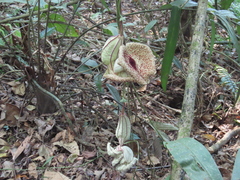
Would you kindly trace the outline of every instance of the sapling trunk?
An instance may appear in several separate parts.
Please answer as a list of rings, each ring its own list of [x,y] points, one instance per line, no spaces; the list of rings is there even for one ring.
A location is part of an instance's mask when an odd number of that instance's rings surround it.
[[[190,48],[190,53],[188,69],[183,102],[181,116],[179,122],[179,130],[177,139],[178,138],[179,139],[190,136],[190,134],[193,122],[195,101],[197,90],[198,73],[201,56],[203,47],[203,43],[205,27],[205,23],[207,14],[206,15],[207,9],[207,5],[208,1],[206,0],[199,0],[198,3],[197,16],[196,14],[195,26],[193,34],[192,41]],[[171,180],[176,180],[180,179],[181,173],[181,168],[179,164],[177,162],[173,161],[172,166],[171,176]]]

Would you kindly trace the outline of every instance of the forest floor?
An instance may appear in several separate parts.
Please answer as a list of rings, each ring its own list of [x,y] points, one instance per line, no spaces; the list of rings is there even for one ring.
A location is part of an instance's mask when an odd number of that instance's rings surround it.
[[[38,66],[37,57],[33,52],[32,59],[28,58],[23,39],[16,39],[9,44],[14,48],[5,47],[0,49],[0,144],[0,179],[67,179],[74,179],[78,180],[89,179],[165,179],[171,169],[171,158],[163,143],[149,122],[155,122],[156,128],[163,122],[177,127],[182,105],[188,59],[188,45],[182,45],[184,40],[190,38],[179,38],[179,46],[176,52],[176,61],[173,65],[166,92],[162,91],[160,77],[161,63],[163,56],[170,11],[153,11],[149,13],[136,14],[126,17],[125,24],[126,41],[138,41],[149,45],[155,53],[156,57],[157,72],[145,90],[140,91],[136,84],[117,83],[101,78],[106,68],[101,62],[101,50],[108,37],[102,30],[110,22],[89,31],[68,51],[67,50],[74,39],[55,35],[48,36],[47,51],[41,52],[42,58],[47,65],[44,69],[45,73],[42,78],[38,73],[38,80],[45,79],[39,84],[50,92],[54,93],[61,101],[66,112],[67,118],[61,110],[55,112],[56,99],[47,93],[40,90],[32,83],[31,78],[35,78],[36,72],[32,73],[32,67],[23,67],[18,65],[16,57],[19,57]],[[207,148],[219,141],[227,133],[232,131],[240,125],[240,104],[234,105],[234,96],[231,91],[221,84],[221,77],[215,67],[219,66],[226,69],[231,75],[232,81],[240,82],[240,68],[233,63],[237,58],[237,54],[231,44],[215,44],[213,54],[209,60],[209,31],[204,44],[205,48],[202,56],[195,110],[194,123],[192,130],[191,137],[199,141]],[[139,160],[128,172],[120,173],[111,165],[112,159],[107,153],[107,143],[110,142],[114,147],[119,145],[115,135],[118,119],[118,104],[113,96],[115,89],[124,97],[125,109],[132,123],[132,140],[127,143]],[[79,34],[98,23],[115,17],[114,12],[115,4],[108,3],[112,10],[103,12],[102,3],[94,3],[90,1],[82,1],[80,13],[75,15],[72,21]],[[240,133],[233,136],[219,149],[212,155],[225,179],[230,179],[237,150],[240,146]],[[134,1],[122,1],[123,15],[148,9],[155,9],[163,5],[154,0],[150,2],[144,1],[140,4]],[[19,3],[5,4],[3,4],[1,17],[7,17],[11,9],[26,8],[26,4]],[[57,12],[69,20],[73,11],[73,6],[69,6]],[[144,28],[153,19],[157,20],[155,36],[152,31],[144,32]],[[164,131],[170,140],[175,140],[178,132],[158,127]],[[220,27],[217,32],[222,39],[227,38],[227,33]],[[63,62],[58,66],[52,61],[56,56],[59,61],[67,51]],[[37,49],[36,40],[28,39],[33,51]],[[19,48],[14,56],[11,50],[17,47]],[[54,80],[49,80],[55,71]],[[89,64],[83,63],[84,60],[88,60]],[[17,12],[16,17],[23,12]],[[40,114],[39,110],[47,113]],[[6,23],[3,27],[7,27]]]

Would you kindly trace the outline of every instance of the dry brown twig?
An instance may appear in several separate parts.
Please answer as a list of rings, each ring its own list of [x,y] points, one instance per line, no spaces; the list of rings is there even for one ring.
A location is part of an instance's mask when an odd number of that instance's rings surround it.
[[[210,153],[214,153],[216,152],[231,139],[231,138],[239,133],[240,133],[240,127],[235,127],[234,129],[226,133],[223,137],[223,138],[216,142],[215,144],[208,148],[208,149]]]

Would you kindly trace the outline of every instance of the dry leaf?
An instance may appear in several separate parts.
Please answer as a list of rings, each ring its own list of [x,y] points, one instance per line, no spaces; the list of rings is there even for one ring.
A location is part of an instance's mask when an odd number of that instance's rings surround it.
[[[18,148],[14,153],[12,152],[14,162],[17,158],[25,149],[26,148],[29,146],[29,142],[30,142],[32,136],[27,136]]]
[[[4,140],[0,138],[0,146],[4,146],[9,144]]]
[[[46,120],[39,119],[41,118],[37,118],[33,121],[37,124],[38,128],[38,131],[40,135],[44,136],[46,132],[50,130],[54,127],[55,123],[55,120],[53,119],[48,118],[47,122]]]
[[[13,87],[18,85],[21,84],[19,81],[14,81],[16,80],[9,82],[7,84]]]
[[[1,172],[1,177],[5,178],[9,179],[7,178],[13,177],[14,171],[14,163],[9,161],[4,161],[3,166],[2,164],[2,169],[7,169],[2,171]]]
[[[32,105],[28,105],[27,107],[26,105],[26,109],[29,111],[32,111],[36,109],[36,106]]]
[[[24,83],[22,83],[16,86],[14,86],[13,85],[12,90],[14,94],[22,96],[26,94],[25,93],[26,88]]]
[[[148,165],[155,165],[160,164],[160,162],[158,158],[154,156],[150,156],[150,158],[147,162]]]
[[[74,141],[74,137],[73,133],[70,133],[72,132],[68,129],[69,130],[64,130],[56,134],[56,136],[50,141],[53,143],[57,141],[63,140],[65,143],[69,143],[73,141]]]
[[[67,54],[67,56],[66,54],[67,58],[73,61],[77,62],[81,62],[81,59],[79,55],[75,54]]]
[[[210,134],[204,134],[201,136],[212,141],[215,141],[216,139],[216,137]]]
[[[14,94],[22,96],[25,94],[25,89],[26,91],[25,84],[23,83],[18,82],[20,81],[12,81],[8,83],[7,84],[11,86],[12,86],[12,90]]]
[[[48,148],[46,145],[42,144],[39,148],[38,152],[41,157],[42,155],[45,159],[46,160],[50,158],[53,154],[52,150],[53,152],[53,149]]]
[[[95,179],[97,180],[101,179],[102,174],[104,173],[106,168],[103,168],[103,169],[99,171],[100,170],[96,170],[94,171]]]
[[[44,174],[44,179],[47,180],[69,180],[71,179],[61,173],[60,172],[48,171],[46,170]]]
[[[6,123],[7,125],[12,127],[17,125],[17,121],[16,117],[19,116],[20,112],[20,110],[17,106],[10,104],[6,104],[5,109],[6,112],[5,117]]]
[[[7,133],[4,129],[0,129],[0,138],[4,137]]]
[[[69,151],[70,153],[80,155],[80,153],[78,145],[76,141],[74,141],[70,143],[65,143],[62,141],[57,141],[59,142],[54,142],[53,145],[57,145],[62,147]]]
[[[30,177],[34,177],[36,180],[38,176],[37,167],[36,163],[33,162],[29,164],[28,167],[28,172]]]
[[[86,158],[87,159],[94,157],[96,155],[96,151],[83,151],[82,154],[82,156]]]

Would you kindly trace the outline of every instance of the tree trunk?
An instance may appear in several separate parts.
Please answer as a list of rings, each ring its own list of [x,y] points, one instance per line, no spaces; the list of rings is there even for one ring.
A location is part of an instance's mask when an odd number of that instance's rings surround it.
[[[199,0],[198,5],[197,13],[195,23],[195,27],[193,33],[192,42],[190,48],[190,53],[188,69],[187,77],[186,82],[183,102],[182,109],[181,117],[179,121],[179,124],[178,139],[191,136],[190,135],[190,134],[193,122],[195,101],[197,90],[198,75],[199,69],[200,60],[202,52],[205,27],[205,23],[207,14],[207,5],[208,1],[206,0]],[[179,164],[177,162],[173,161],[172,165],[171,180],[179,180],[181,176],[181,168]]]

